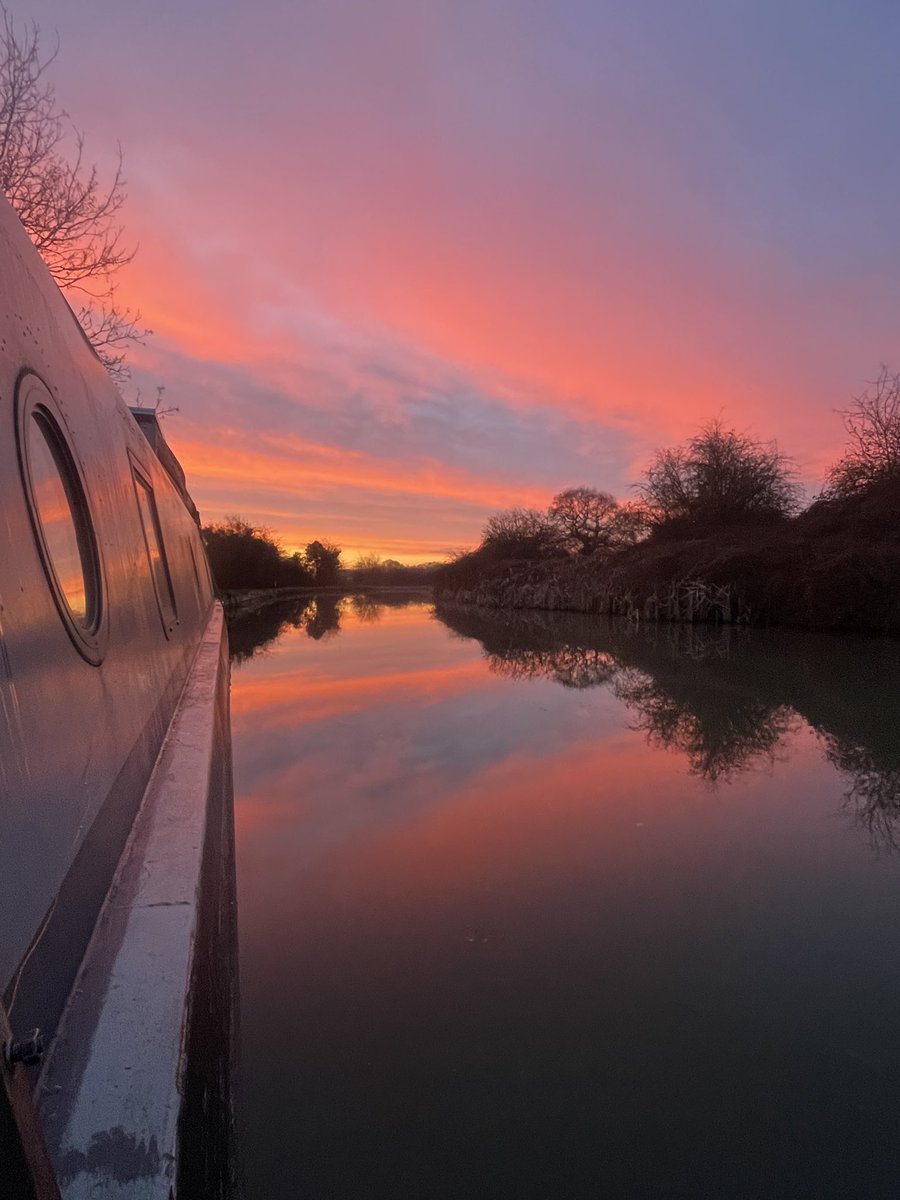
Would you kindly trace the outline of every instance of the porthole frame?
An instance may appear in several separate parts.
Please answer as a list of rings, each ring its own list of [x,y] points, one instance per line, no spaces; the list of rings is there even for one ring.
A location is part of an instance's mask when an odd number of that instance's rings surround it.
[[[31,371],[24,371],[17,380],[15,399],[17,457],[35,543],[56,609],[75,648],[88,663],[97,667],[103,660],[108,645],[108,614],[107,591],[99,540],[83,469],[64,415],[46,384]],[[40,420],[53,441],[52,446],[74,521],[85,582],[86,616],[84,622],[77,619],[69,606],[51,554],[37,502],[29,450],[35,419]]]

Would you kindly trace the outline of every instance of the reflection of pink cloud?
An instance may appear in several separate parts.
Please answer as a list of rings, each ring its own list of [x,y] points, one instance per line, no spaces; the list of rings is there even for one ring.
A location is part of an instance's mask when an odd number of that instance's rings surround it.
[[[628,733],[566,745],[553,756],[537,758],[522,750],[466,781],[465,789],[442,797],[441,802],[418,810],[417,818],[399,830],[390,831],[366,846],[349,845],[338,854],[373,856],[389,863],[386,874],[393,879],[395,869],[408,878],[398,880],[398,891],[408,885],[410,868],[416,872],[417,883],[438,890],[465,890],[470,875],[483,876],[497,857],[526,874],[534,862],[553,863],[553,845],[572,841],[572,832],[601,819],[607,823],[609,810],[630,810],[649,796],[672,795],[672,763],[661,755],[648,755],[642,736]],[[633,836],[634,818],[623,823],[623,831]]]
[[[493,678],[486,673],[482,662],[477,661],[454,666],[376,674],[368,677],[333,680],[314,679],[300,672],[251,680],[246,678],[235,691],[232,703],[232,716],[236,732],[251,727],[255,730],[294,727],[313,721],[320,721],[361,711],[377,703],[413,703],[417,705],[431,705],[467,691],[476,684],[489,686]]]
[[[748,775],[734,801],[735,813],[732,819],[726,797],[697,792],[696,784],[679,765],[680,754],[649,753],[641,733],[619,732],[563,745],[552,754],[534,755],[523,749],[468,776],[461,785],[449,786],[434,772],[408,784],[400,774],[395,778],[407,801],[408,817],[380,828],[349,829],[334,847],[324,848],[308,871],[322,877],[326,893],[352,893],[377,881],[380,908],[407,913],[412,893],[424,911],[466,907],[485,890],[493,897],[526,884],[539,913],[541,890],[582,875],[609,884],[615,905],[628,904],[635,878],[644,879],[651,895],[660,876],[673,871],[690,887],[698,862],[707,861],[710,872],[728,872],[721,859],[722,825],[735,819],[743,829],[748,795],[751,808],[780,802],[767,775]],[[268,854],[286,838],[302,836],[303,822],[316,809],[301,798],[326,794],[334,785],[333,767],[324,758],[298,766],[298,776],[269,779],[257,794],[238,798],[246,855]],[[350,779],[350,800],[365,806],[367,779]],[[685,806],[703,809],[710,821],[685,820]],[[308,885],[314,891],[322,884],[315,878]]]
[[[339,874],[367,870],[360,860],[380,860],[386,877],[394,880],[400,894],[412,883],[408,872],[416,871],[415,885],[445,893],[466,889],[471,875],[481,875],[501,860],[526,874],[534,860],[553,861],[552,845],[570,838],[572,831],[606,818],[608,808],[646,806],[646,796],[673,796],[673,768],[669,756],[648,754],[642,736],[629,733],[563,745],[555,754],[536,757],[523,749],[470,775],[452,787],[429,771],[412,781],[396,774],[396,747],[384,748],[389,758],[377,766],[378,777],[395,778],[398,791],[405,794],[410,786],[428,793],[428,802],[413,804],[413,815],[402,825],[377,834],[368,827],[361,843],[352,838],[330,853],[323,869]],[[253,795],[239,795],[236,804],[241,830],[262,844],[297,829],[307,807],[298,797],[322,795],[334,786],[334,764],[325,757],[310,756],[266,777]],[[341,795],[363,798],[376,781],[368,765],[358,777],[341,772]]]

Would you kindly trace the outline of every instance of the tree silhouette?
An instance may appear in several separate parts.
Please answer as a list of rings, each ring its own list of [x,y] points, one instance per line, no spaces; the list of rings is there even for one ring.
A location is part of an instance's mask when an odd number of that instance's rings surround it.
[[[638,491],[656,528],[666,527],[679,532],[688,527],[712,530],[718,527],[789,516],[798,506],[799,490],[792,480],[790,462],[779,453],[774,443],[765,445],[713,421],[704,427],[683,446],[658,451]]]
[[[559,528],[543,511],[529,508],[515,507],[492,515],[485,526],[480,549],[482,556],[498,559],[532,559],[548,557],[564,552],[564,539]]]
[[[229,590],[256,588],[263,589],[289,586],[300,587],[312,585],[313,576],[298,556],[285,557],[277,541],[268,530],[253,526],[237,516],[228,516],[223,523],[205,526],[202,533],[214,579],[219,588]]]
[[[589,554],[612,547],[615,539],[615,517],[618,507],[615,498],[608,493],[585,486],[568,488],[554,497],[548,511],[551,522],[557,526],[566,542],[576,553]]]
[[[562,544],[570,551],[583,555],[614,551],[637,541],[645,530],[646,518],[642,508],[633,504],[621,504],[608,492],[585,486],[579,486],[562,491],[554,497],[548,510],[548,519],[559,531]]]
[[[319,586],[331,586],[339,582],[341,549],[332,543],[315,540],[306,546],[304,557],[305,563],[315,582]]]
[[[849,444],[844,454],[829,471],[825,496],[840,498],[855,495],[880,483],[900,479],[900,376],[882,365],[879,375],[859,396],[854,397],[850,408],[841,413],[849,438]]]
[[[126,197],[121,148],[112,178],[104,184],[97,166],[84,162],[84,137],[76,130],[69,138],[64,114],[45,75],[59,51],[42,58],[38,27],[33,23],[19,34],[7,9],[0,3],[0,186],[61,289],[72,299],[74,309],[92,345],[114,379],[121,381],[130,375],[124,359],[127,345],[142,341],[150,331],[140,327],[140,314],[118,304],[115,279],[119,270],[133,259],[135,248],[124,244],[119,214]]]

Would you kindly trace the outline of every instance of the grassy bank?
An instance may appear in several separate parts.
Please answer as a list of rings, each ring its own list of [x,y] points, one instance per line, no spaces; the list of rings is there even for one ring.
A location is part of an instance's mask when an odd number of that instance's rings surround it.
[[[561,557],[523,561],[498,561],[474,552],[447,566],[439,574],[436,590],[439,599],[499,608],[526,608],[623,615],[634,620],[702,621],[789,625],[825,629],[900,633],[900,487],[896,483],[838,504],[816,505],[796,518],[765,526],[718,530],[714,534],[651,539],[612,555]]]

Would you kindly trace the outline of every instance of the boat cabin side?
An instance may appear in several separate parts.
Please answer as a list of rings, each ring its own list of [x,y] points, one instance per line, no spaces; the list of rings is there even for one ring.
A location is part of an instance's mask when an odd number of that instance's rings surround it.
[[[59,1030],[90,951],[96,955],[104,910],[152,778],[207,646],[206,687],[190,694],[209,705],[209,736],[215,739],[206,783],[197,775],[198,794],[181,792],[181,807],[196,805],[198,847],[191,886],[209,904],[233,908],[233,847],[229,844],[231,783],[227,710],[228,666],[221,620],[194,508],[158,428],[144,413],[141,426],[121,399],[11,209],[0,197],[0,833],[4,853],[0,878],[0,987],[3,993],[0,1036],[6,1047],[0,1129],[4,1158],[22,1152],[25,1172],[39,1169],[26,1163],[41,1135],[41,1115],[23,1099],[37,1088],[40,1065],[10,1062],[10,1046],[35,1027],[42,1029],[45,1059],[55,1057]],[[182,983],[184,1012],[190,1014],[201,905],[192,917],[189,977]],[[212,808],[218,859],[213,865],[203,858]],[[179,1087],[190,1066],[181,1053]],[[206,934],[233,940],[233,929]],[[202,953],[231,950],[200,945]]]

